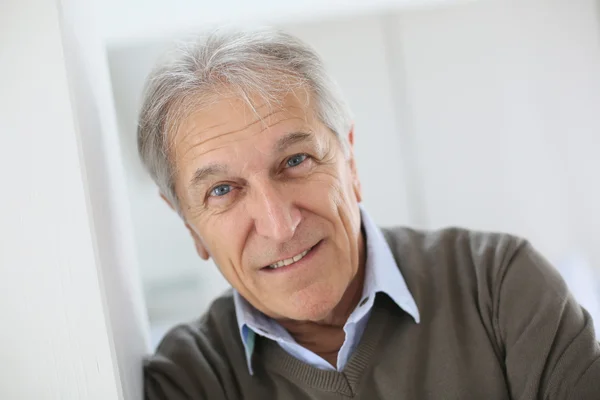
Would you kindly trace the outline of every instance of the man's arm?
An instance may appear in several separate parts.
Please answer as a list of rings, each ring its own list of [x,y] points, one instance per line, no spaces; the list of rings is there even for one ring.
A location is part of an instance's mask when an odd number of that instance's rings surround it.
[[[592,321],[588,313],[575,301],[558,272],[528,243],[523,243],[503,267],[499,269],[493,290],[495,325],[504,346],[506,373],[511,395],[515,399],[559,399],[600,400],[600,345],[595,337]]]
[[[187,327],[181,326],[170,332],[160,345],[156,354],[148,358],[144,363],[144,400],[223,400],[227,399],[224,378],[215,371],[226,368],[218,362],[219,357],[215,349],[211,347],[200,332],[195,332]],[[229,386],[233,386],[230,382]]]
[[[144,400],[191,400],[189,386],[184,383],[187,379],[186,374],[169,360],[161,357],[154,356],[145,362],[144,367]]]

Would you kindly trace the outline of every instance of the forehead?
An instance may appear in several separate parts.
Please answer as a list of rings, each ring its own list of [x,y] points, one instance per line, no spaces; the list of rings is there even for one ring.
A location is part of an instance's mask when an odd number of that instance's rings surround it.
[[[254,108],[244,100],[234,97],[227,97],[215,101],[208,106],[190,113],[179,125],[171,140],[174,160],[179,174],[190,168],[196,168],[200,162],[235,161],[251,155],[251,150],[262,152],[269,152],[273,144],[280,137],[293,131],[316,133],[320,127],[314,115],[308,94],[303,91],[291,92],[273,105],[253,98]]]
[[[289,93],[276,102],[268,103],[259,96],[251,96],[248,101],[232,95],[214,100],[209,105],[191,112],[179,125],[174,138],[175,145],[180,144],[204,142],[222,138],[227,135],[262,132],[273,128],[278,124],[289,120],[293,120],[309,124],[312,120],[313,114],[309,96],[303,91]],[[238,135],[236,139],[241,139]]]

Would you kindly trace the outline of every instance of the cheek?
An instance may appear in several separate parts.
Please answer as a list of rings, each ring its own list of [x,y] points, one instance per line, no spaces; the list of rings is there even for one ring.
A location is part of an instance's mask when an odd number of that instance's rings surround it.
[[[348,212],[348,207],[352,207],[352,200],[354,200],[352,183],[345,175],[341,174],[331,178],[327,184],[327,188],[332,206],[335,208],[336,212]]]
[[[226,277],[238,270],[241,265],[241,257],[243,250],[243,244],[245,241],[244,232],[241,228],[240,219],[226,218],[221,217],[202,222],[201,236],[211,257]]]
[[[340,174],[340,172],[332,168],[331,170],[324,170],[314,174],[310,179],[309,184],[313,193],[317,196],[326,196],[330,198],[339,198],[341,193],[343,193],[346,185],[346,179],[344,175]]]
[[[330,173],[323,173],[311,183],[310,187],[305,194],[300,197],[305,200],[301,204],[312,210],[317,214],[330,222],[335,232],[336,242],[345,248],[349,246],[348,241],[355,237],[360,228],[360,213],[356,199],[354,194],[352,181],[347,176]],[[343,174],[346,171],[339,171]]]

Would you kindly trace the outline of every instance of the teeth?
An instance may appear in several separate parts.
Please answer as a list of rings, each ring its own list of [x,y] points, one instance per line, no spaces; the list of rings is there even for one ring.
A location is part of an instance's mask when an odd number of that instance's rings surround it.
[[[274,269],[289,265],[298,261],[304,257],[309,251],[311,249],[309,249],[295,256],[294,257],[279,261],[276,263],[269,265],[269,268]]]

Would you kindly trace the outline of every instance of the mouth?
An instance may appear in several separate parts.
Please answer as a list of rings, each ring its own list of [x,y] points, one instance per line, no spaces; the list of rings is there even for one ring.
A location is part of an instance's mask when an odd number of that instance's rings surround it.
[[[267,271],[281,271],[286,270],[304,263],[304,261],[308,261],[322,241],[319,241],[317,244],[306,250],[292,257],[282,260],[276,262],[272,264],[266,266],[261,269]]]

